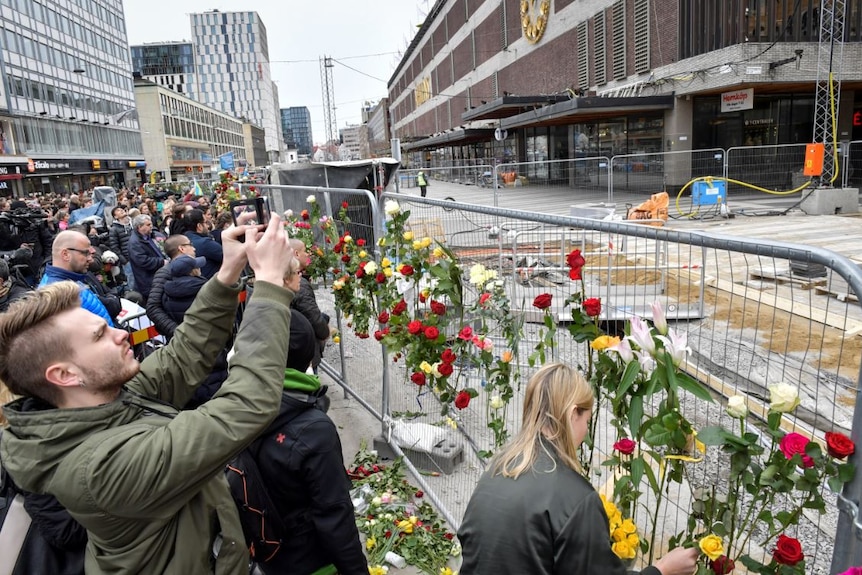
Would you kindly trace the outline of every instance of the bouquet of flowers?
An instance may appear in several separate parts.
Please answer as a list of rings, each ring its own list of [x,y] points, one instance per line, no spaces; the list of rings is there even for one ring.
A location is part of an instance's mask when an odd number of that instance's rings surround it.
[[[613,502],[608,500],[604,495],[600,495],[601,499],[603,503],[605,511],[609,519],[609,523],[610,527],[609,532],[612,551],[621,559],[625,561],[633,560],[636,556],[639,549],[643,549],[644,545],[637,533],[637,528],[633,521],[629,518],[623,518],[621,512]]]

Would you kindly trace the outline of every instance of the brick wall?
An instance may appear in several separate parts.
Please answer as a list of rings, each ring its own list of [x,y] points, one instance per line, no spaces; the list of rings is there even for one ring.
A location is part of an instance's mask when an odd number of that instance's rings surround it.
[[[475,34],[476,54],[476,63],[477,67],[486,61],[495,56],[500,52],[502,44],[501,22],[502,16],[502,8],[498,6],[490,15],[477,26]]]
[[[676,62],[678,58],[678,45],[677,41],[679,28],[678,0],[650,0],[650,55],[651,67],[655,68]],[[656,13],[659,17],[655,18]]]
[[[537,48],[529,52],[515,62],[499,71],[499,91],[501,95],[505,91],[514,95],[531,95],[558,92],[575,85],[577,77],[577,39],[576,30],[572,29],[563,35],[549,42],[543,41],[539,43]]]

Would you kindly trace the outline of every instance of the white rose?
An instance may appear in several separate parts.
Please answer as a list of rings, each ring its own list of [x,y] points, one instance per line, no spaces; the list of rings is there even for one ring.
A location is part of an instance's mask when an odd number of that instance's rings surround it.
[[[370,261],[366,263],[365,268],[365,273],[371,275],[376,274],[378,268],[376,263],[374,261]]]
[[[316,203],[316,199],[315,195],[309,195],[306,199],[307,203],[312,204]]]
[[[499,395],[493,395],[490,400],[490,407],[496,410],[502,408],[505,404],[502,399]]]
[[[393,200],[387,200],[384,205],[384,211],[387,215],[392,216],[397,215],[400,211],[400,206],[397,201]]]
[[[288,219],[292,218],[294,214],[293,210],[289,209],[284,211],[284,218],[287,219]]]
[[[775,412],[788,413],[792,411],[799,405],[800,401],[797,388],[787,383],[780,383],[768,386],[770,394],[770,409]]]
[[[728,399],[728,402],[726,412],[732,417],[742,419],[746,417],[748,413],[746,398],[741,395],[734,395]]]

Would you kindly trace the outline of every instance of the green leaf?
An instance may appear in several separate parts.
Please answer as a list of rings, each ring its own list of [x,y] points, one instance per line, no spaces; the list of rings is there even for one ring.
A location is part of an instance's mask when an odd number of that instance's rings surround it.
[[[711,532],[720,537],[724,537],[728,534],[727,529],[724,524],[720,522],[712,523],[712,528]]]
[[[838,466],[838,478],[842,483],[846,483],[852,480],[855,474],[855,467],[853,463],[846,463]]]
[[[626,366],[621,380],[616,392],[617,398],[625,395],[636,379],[640,371],[640,367],[638,361],[631,361]]]
[[[639,456],[632,459],[631,464],[631,474],[632,482],[635,487],[639,486],[644,473],[645,463],[642,457]]]
[[[644,471],[653,493],[658,493],[660,488],[658,484],[657,478],[653,469],[651,465],[644,465]]]
[[[679,373],[677,376],[676,381],[680,387],[699,398],[708,403],[713,403],[713,399],[707,388],[700,384],[700,383],[684,373]]]
[[[717,446],[723,445],[725,438],[728,433],[722,428],[719,426],[707,426],[698,431],[697,438],[699,440],[706,445]]]
[[[675,392],[677,391],[678,383],[676,375],[676,369],[673,363],[672,358],[667,351],[663,351],[661,361],[664,365],[667,382],[668,387]]]

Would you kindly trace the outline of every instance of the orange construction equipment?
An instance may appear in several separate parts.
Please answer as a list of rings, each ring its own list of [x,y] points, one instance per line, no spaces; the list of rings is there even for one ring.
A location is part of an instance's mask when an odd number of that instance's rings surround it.
[[[640,221],[646,224],[659,227],[664,225],[668,218],[668,213],[669,197],[667,192],[661,192],[652,195],[648,200],[636,207],[629,209],[626,219],[634,221]]]
[[[815,177],[823,175],[824,163],[825,145],[822,143],[813,143],[806,146],[805,160],[804,164],[803,175],[810,177]]]

